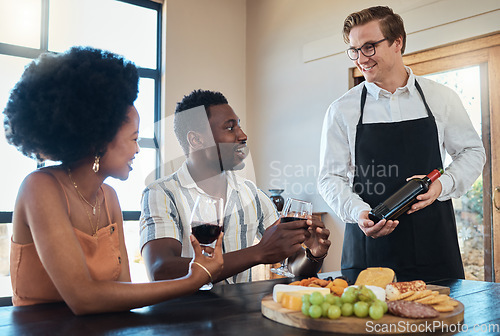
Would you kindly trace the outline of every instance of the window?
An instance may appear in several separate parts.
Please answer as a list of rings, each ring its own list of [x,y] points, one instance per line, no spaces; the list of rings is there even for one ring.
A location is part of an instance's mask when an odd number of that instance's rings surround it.
[[[484,280],[484,257],[483,252],[484,248],[483,203],[483,175],[480,175],[469,191],[461,197],[457,199],[452,199],[455,215],[457,230],[466,279],[473,280]],[[460,97],[464,106],[467,111],[473,125],[481,138],[482,134],[481,88],[480,79],[481,75],[480,64],[468,67],[430,74],[423,76],[454,89]],[[452,160],[448,153],[443,166],[448,166]]]
[[[145,0],[25,0],[21,1],[1,1],[0,6],[2,17],[0,25],[0,110],[4,110],[11,89],[19,79],[26,65],[43,52],[62,52],[76,45],[90,46],[115,52],[134,62],[138,66],[140,78],[138,99],[134,103],[141,117],[140,132],[140,141],[141,151],[134,162],[134,170],[127,181],[106,180],[118,193],[125,220],[125,232],[131,237],[126,237],[130,261],[137,259],[138,241],[138,228],[137,221],[139,217],[141,193],[145,186],[146,177],[150,176],[159,177],[157,160],[160,156],[157,136],[160,130],[156,129],[160,116],[160,104],[161,4],[153,1]],[[5,141],[4,127],[0,127],[0,151],[3,163],[0,167],[0,184],[2,188],[0,195],[0,277],[8,275],[9,253],[9,244],[11,232],[11,218],[17,191],[23,178],[37,167],[36,162],[24,156]],[[0,282],[0,296],[9,295],[10,283]]]

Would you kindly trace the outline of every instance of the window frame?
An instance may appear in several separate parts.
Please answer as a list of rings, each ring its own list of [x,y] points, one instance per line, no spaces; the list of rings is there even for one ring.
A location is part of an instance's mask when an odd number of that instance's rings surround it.
[[[142,148],[152,148],[156,150],[156,165],[155,174],[156,178],[160,177],[159,163],[161,160],[160,145],[159,147],[161,130],[159,121],[161,120],[161,75],[162,27],[162,4],[151,0],[114,0],[116,1],[151,9],[156,10],[157,14],[157,32],[156,69],[138,67],[139,77],[146,78],[154,80],[154,133],[153,138],[140,137],[139,144]],[[50,0],[41,0],[41,20],[40,43],[40,48],[34,48],[4,43],[0,42],[0,54],[4,55],[34,59],[38,58],[42,53],[51,52],[48,48],[49,42],[49,14]],[[123,217],[124,221],[134,221],[139,220],[140,215],[140,211],[132,211],[122,210]],[[0,224],[12,223],[12,211],[2,211],[0,214]]]

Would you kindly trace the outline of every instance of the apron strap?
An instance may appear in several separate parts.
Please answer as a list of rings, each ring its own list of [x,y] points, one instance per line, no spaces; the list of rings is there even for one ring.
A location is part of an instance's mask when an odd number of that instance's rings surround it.
[[[363,86],[361,97],[360,106],[360,117],[358,121],[358,125],[361,124],[362,124],[362,118],[363,118],[365,102],[366,102],[367,90],[366,86]]]
[[[426,109],[429,117],[433,117],[433,115],[427,103],[423,92],[417,80],[415,78],[415,86],[420,95],[422,99]]]
[[[364,111],[364,107],[366,102],[367,90],[366,86],[364,86],[362,90],[360,104],[360,117],[358,121],[358,125],[363,123],[362,122]],[[433,115],[427,103],[423,92],[417,80],[415,78],[415,86],[421,97],[429,117],[433,117]]]

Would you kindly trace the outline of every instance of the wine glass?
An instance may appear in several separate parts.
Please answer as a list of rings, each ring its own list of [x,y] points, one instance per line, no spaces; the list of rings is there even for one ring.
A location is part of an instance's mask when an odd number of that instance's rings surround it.
[[[281,223],[299,220],[306,220],[307,216],[312,215],[312,203],[309,202],[291,198],[288,198],[285,203],[285,204],[281,213]],[[294,277],[295,275],[288,270],[287,259],[286,259],[281,262],[281,266],[278,268],[272,268],[271,271],[276,274],[287,277]]]
[[[223,199],[209,196],[210,195],[199,195],[196,199],[191,215],[190,221],[192,234],[196,237],[202,247],[210,247],[214,248],[215,242],[222,230],[223,226]],[[214,285],[210,282],[199,288],[202,290],[210,290]],[[212,256],[203,249],[202,253],[207,256]]]

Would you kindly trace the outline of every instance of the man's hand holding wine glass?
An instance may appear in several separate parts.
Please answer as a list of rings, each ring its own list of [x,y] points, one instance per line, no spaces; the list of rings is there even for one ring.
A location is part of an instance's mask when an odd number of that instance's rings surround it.
[[[331,243],[328,238],[330,233],[328,229],[325,226],[323,222],[314,216],[308,216],[306,223],[308,225],[306,237],[307,237],[303,244],[309,249],[314,257],[319,257],[323,256],[327,253]]]
[[[305,256],[317,264],[326,256],[329,247],[331,243],[328,239],[329,235],[329,231],[319,219],[313,219],[312,214],[312,205],[310,202],[289,198],[285,203],[279,222],[268,229],[266,233],[276,232],[284,234],[283,239],[279,239],[278,244],[282,244],[286,242],[285,238],[292,237],[295,239],[291,245],[289,240],[284,246],[294,247],[294,251],[290,254],[285,255],[289,259],[282,259],[280,268],[271,268],[272,272],[283,276],[292,277],[300,273],[293,274],[292,272],[302,272],[306,267],[312,272],[317,272],[303,263]],[[302,253],[302,258],[298,258],[298,254],[302,248],[303,243],[307,248],[304,255]],[[303,265],[298,267],[295,266],[301,264]]]
[[[300,220],[284,223],[278,220],[264,232],[263,236],[259,243],[255,247],[259,249],[259,254],[261,257],[260,263],[269,264],[280,262],[300,250],[302,244],[306,238],[306,230],[309,222],[312,226],[312,221],[308,220],[306,221]]]

